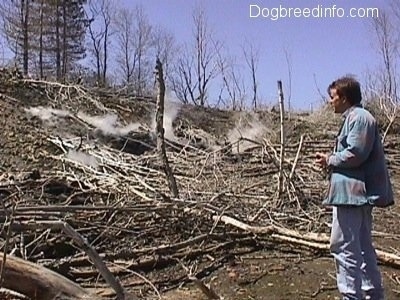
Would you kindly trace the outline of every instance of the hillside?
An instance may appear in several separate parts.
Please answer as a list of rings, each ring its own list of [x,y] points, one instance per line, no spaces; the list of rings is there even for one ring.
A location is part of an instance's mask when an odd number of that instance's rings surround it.
[[[331,150],[339,121],[329,112],[310,115],[292,115],[285,126],[287,141],[285,159],[283,163],[283,192],[278,198],[279,166],[279,114],[273,111],[235,112],[182,105],[169,101],[166,106],[164,123],[168,157],[178,185],[179,199],[171,196],[162,163],[157,155],[154,128],[155,103],[153,97],[137,98],[129,96],[123,91],[86,88],[79,86],[25,79],[7,70],[0,70],[1,149],[0,196],[3,202],[2,220],[4,224],[1,238],[3,243],[8,240],[7,252],[47,267],[98,293],[112,296],[113,292],[83,250],[54,224],[60,222],[67,223],[90,243],[110,270],[128,291],[147,299],[194,280],[188,274],[205,281],[213,279],[212,285],[229,299],[244,299],[245,295],[254,299],[266,299],[256,283],[266,277],[265,268],[248,269],[239,275],[246,265],[241,258],[263,252],[262,266],[269,261],[278,264],[275,260],[287,256],[284,268],[276,267],[274,273],[283,275],[295,265],[294,259],[305,263],[309,258],[327,257],[326,245],[330,212],[320,206],[326,184],[325,173],[314,165],[314,152]],[[392,255],[392,261],[382,258],[382,263],[399,268],[398,239],[400,233],[397,206],[387,210],[376,211],[376,238],[379,248]],[[397,196],[399,192],[399,139],[397,134],[390,134],[385,145]],[[243,289],[243,295],[232,289],[231,279]],[[387,283],[394,290],[399,288],[394,279]],[[390,272],[398,281],[399,271],[391,268]],[[321,276],[310,272],[310,283]],[[295,299],[288,293],[275,299]],[[308,296],[315,291],[304,290]],[[318,297],[327,298],[322,291]],[[8,236],[6,229],[12,225]]]

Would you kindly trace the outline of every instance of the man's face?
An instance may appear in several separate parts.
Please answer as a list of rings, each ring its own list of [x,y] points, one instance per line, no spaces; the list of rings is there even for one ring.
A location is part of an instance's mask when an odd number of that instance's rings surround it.
[[[344,97],[340,97],[337,92],[337,89],[330,89],[330,98],[329,103],[333,108],[335,113],[344,113],[347,109],[349,107],[348,103]]]

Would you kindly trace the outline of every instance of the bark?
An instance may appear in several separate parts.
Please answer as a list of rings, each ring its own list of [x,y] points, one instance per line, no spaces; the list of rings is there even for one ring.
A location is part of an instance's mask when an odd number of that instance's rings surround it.
[[[158,87],[156,119],[157,145],[157,149],[160,157],[163,162],[164,168],[168,181],[170,190],[172,194],[175,198],[179,198],[179,193],[173,172],[169,164],[166,152],[164,134],[163,120],[164,114],[164,108],[165,86],[165,82],[164,82],[162,65],[159,59],[157,59],[156,68]]]
[[[66,297],[69,299],[100,299],[95,295],[91,294],[87,291],[68,279],[48,269],[28,261],[15,257],[7,256],[5,267],[5,274],[2,286],[8,289],[16,291],[33,299],[51,300],[57,297]],[[3,264],[3,253],[0,253],[0,263]]]

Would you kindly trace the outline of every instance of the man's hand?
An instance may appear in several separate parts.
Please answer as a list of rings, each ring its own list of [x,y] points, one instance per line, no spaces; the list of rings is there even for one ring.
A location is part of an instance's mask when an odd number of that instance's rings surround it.
[[[327,167],[327,160],[329,156],[329,154],[321,153],[322,152],[318,152],[314,155],[316,155],[315,163],[323,167]]]

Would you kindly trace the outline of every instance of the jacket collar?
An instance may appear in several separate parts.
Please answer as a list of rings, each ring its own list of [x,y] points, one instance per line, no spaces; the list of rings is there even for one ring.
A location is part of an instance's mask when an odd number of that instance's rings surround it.
[[[356,104],[350,107],[343,113],[342,114],[342,118],[344,118],[345,119],[354,109],[358,107],[362,107],[361,104]]]

